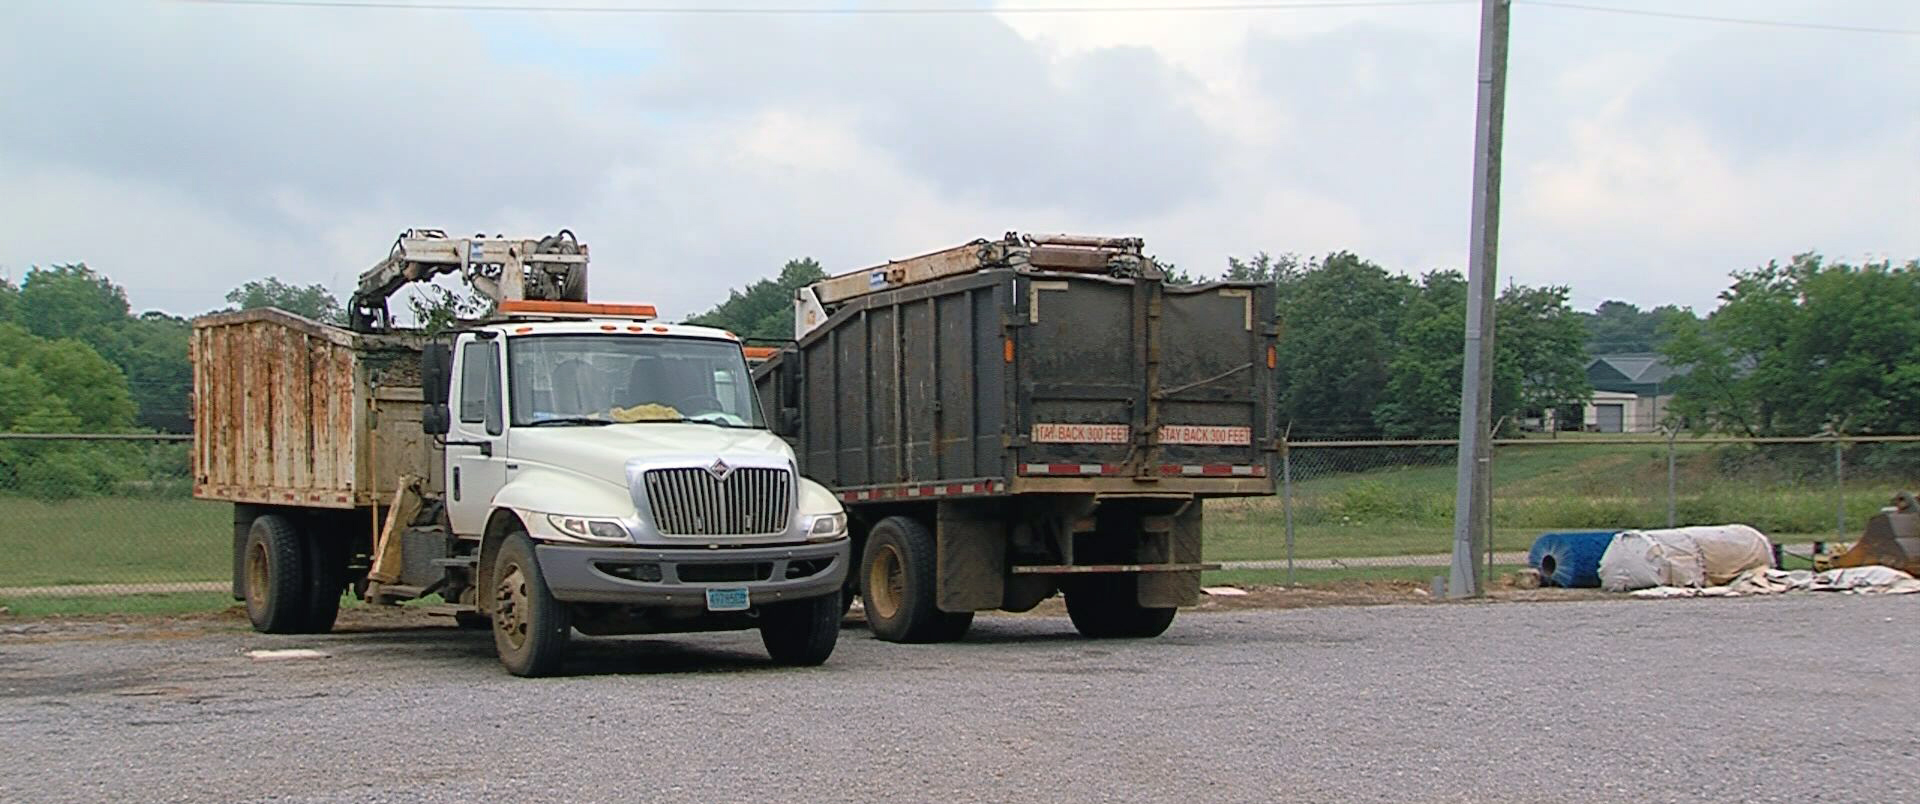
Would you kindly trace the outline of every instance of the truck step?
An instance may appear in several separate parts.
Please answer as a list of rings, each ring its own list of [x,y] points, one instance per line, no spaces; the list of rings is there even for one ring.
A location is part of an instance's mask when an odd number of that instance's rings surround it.
[[[453,604],[439,604],[420,607],[432,616],[450,617],[465,613],[477,613],[478,609],[473,605]]]
[[[1181,564],[1115,564],[1093,565],[1017,565],[1010,568],[1011,574],[1080,574],[1105,573],[1185,572],[1220,570],[1222,565],[1216,563],[1185,563]]]
[[[432,559],[431,564],[436,567],[473,569],[477,564],[477,556],[467,555]]]

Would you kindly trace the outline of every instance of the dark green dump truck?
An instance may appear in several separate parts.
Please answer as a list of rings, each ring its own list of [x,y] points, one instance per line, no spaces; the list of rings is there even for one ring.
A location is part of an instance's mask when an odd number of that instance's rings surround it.
[[[1075,627],[1089,637],[1152,637],[1166,630],[1179,607],[1198,602],[1202,563],[1203,500],[1273,494],[1278,440],[1275,400],[1276,333],[1271,286],[1240,281],[1171,286],[1135,238],[1009,235],[825,279],[796,294],[796,340],[760,364],[753,374],[769,421],[794,447],[802,471],[836,493],[851,515],[856,565],[850,577],[874,634],[891,641],[926,642],[958,639],[981,610],[1025,611],[1062,592]]]

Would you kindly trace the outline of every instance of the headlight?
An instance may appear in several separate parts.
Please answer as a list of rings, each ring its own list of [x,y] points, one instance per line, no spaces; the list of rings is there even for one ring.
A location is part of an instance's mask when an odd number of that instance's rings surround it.
[[[847,517],[845,513],[834,513],[813,516],[809,518],[806,537],[810,541],[828,541],[844,538],[847,534]]]
[[[580,517],[570,517],[554,514],[547,517],[550,524],[556,529],[566,534],[587,540],[606,541],[627,541],[630,533],[623,524],[615,520],[591,519]]]

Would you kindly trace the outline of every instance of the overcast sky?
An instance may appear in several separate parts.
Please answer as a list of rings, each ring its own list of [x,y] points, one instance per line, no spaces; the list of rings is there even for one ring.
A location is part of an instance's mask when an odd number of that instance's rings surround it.
[[[192,315],[221,305],[228,289],[265,274],[346,292],[407,226],[534,235],[569,226],[593,247],[595,298],[656,302],[669,319],[695,314],[796,256],[814,256],[836,273],[1012,230],[1141,235],[1154,253],[1192,272],[1218,273],[1229,254],[1351,250],[1401,273],[1465,267],[1478,5],[1189,13],[910,16],[630,15],[214,6],[153,0],[8,0],[0,10],[0,268],[16,281],[30,265],[83,260],[125,285],[135,307]],[[1843,260],[1920,257],[1920,37],[1716,24],[1521,5],[1514,8],[1500,281],[1570,285],[1581,309],[1609,298],[1710,309],[1729,272],[1812,249]],[[1920,4],[1906,0],[1589,0],[1599,5],[1920,30]],[[809,0],[728,0],[727,6],[805,5]],[[645,0],[572,0],[572,4],[643,5]]]

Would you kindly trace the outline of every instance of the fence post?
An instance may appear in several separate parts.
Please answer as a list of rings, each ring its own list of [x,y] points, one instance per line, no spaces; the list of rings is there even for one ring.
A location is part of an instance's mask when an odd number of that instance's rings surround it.
[[[1294,552],[1295,532],[1293,510],[1293,489],[1291,469],[1291,452],[1289,443],[1283,442],[1282,446],[1283,468],[1283,503],[1285,538],[1285,551],[1287,571],[1286,584],[1291,587],[1295,583]]]
[[[1676,452],[1677,428],[1670,428],[1668,432],[1667,451],[1667,528],[1677,527],[1677,485]]]
[[[1836,540],[1843,540],[1847,539],[1844,491],[1844,442],[1837,439],[1834,443],[1834,468],[1836,503]]]
[[[1487,450],[1488,459],[1487,470],[1487,491],[1484,520],[1484,530],[1486,538],[1485,570],[1482,577],[1490,584],[1493,578],[1495,542],[1494,519],[1494,509],[1496,498],[1494,491],[1494,464],[1497,448],[1494,444],[1498,431],[1507,418],[1503,416],[1499,422],[1495,423],[1486,436],[1489,446]]]

